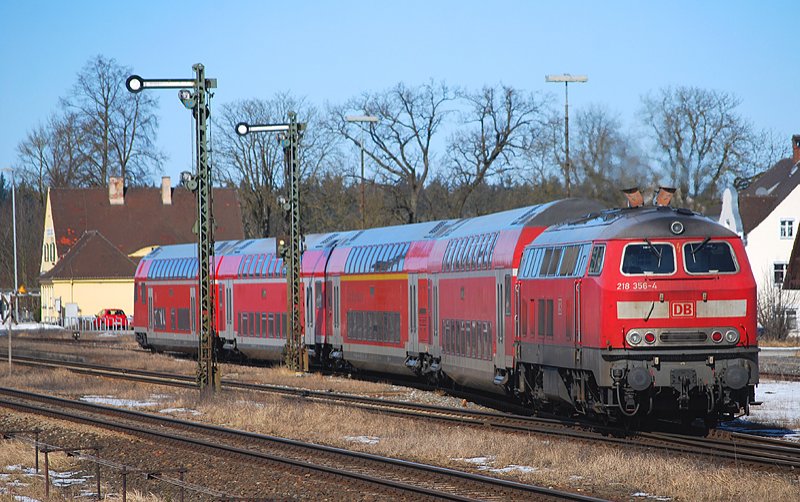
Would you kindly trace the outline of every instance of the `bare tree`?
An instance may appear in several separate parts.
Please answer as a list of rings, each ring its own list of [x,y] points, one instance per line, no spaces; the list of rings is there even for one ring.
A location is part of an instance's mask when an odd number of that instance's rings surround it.
[[[655,146],[656,160],[660,161],[670,182],[679,189],[679,197],[685,197],[685,202],[699,209],[717,198],[717,183],[733,171],[742,158],[751,138],[750,126],[736,111],[741,101],[733,94],[694,87],[664,88],[654,94],[643,97],[641,116]]]
[[[578,112],[576,118],[576,140],[573,149],[575,174],[582,196],[603,200],[610,203],[618,202],[620,189],[632,186],[643,186],[652,182],[652,173],[638,153],[635,140],[622,131],[620,120],[605,109],[597,105],[592,105]]]
[[[53,115],[46,126],[40,126],[28,133],[27,137],[17,147],[21,179],[33,187],[40,198],[40,203],[44,205],[44,200],[48,187],[70,187],[80,185],[83,170],[86,160],[84,145],[85,136],[77,115],[67,111],[60,115]]]
[[[269,100],[254,99],[232,103],[221,107],[221,127],[217,130],[215,147],[218,179],[224,183],[238,188],[243,207],[245,234],[251,237],[266,237],[275,233],[282,218],[280,214],[276,217],[277,204],[276,200],[280,188],[286,186],[285,162],[283,147],[273,134],[249,134],[242,137],[235,133],[235,125],[240,122],[258,124],[286,122],[288,111],[296,111],[299,121],[307,123],[299,148],[299,162],[301,169],[301,178],[315,177],[326,170],[336,157],[336,145],[329,133],[321,128],[316,108],[288,93],[279,93]]]
[[[450,164],[449,169],[456,194],[455,216],[463,216],[467,200],[474,191],[489,178],[503,175],[515,168],[514,160],[530,141],[528,134],[538,135],[544,118],[542,114],[545,104],[543,98],[531,94],[527,94],[508,86],[494,87],[485,87],[479,92],[457,92],[458,96],[467,103],[468,109],[461,113],[461,128],[450,138],[448,149]]]
[[[769,272],[765,272],[761,282],[762,286],[758,292],[757,305],[757,319],[763,330],[761,336],[769,339],[782,340],[786,338],[791,330],[798,327],[791,322],[796,323],[796,317],[792,320],[786,311],[792,310],[796,311],[800,303],[800,290],[783,289],[782,284],[775,284],[774,279]]]
[[[396,198],[396,208],[403,216],[404,222],[413,223],[419,220],[419,199],[431,170],[434,159],[432,142],[450,111],[446,107],[454,98],[454,92],[443,83],[435,83],[431,81],[418,87],[410,87],[401,83],[386,91],[374,93],[366,93],[349,101],[343,106],[331,108],[329,127],[357,145],[361,145],[361,131],[358,125],[345,121],[346,112],[352,110],[362,110],[365,114],[379,117],[379,122],[368,127],[367,135],[369,142],[365,145],[366,153],[379,169],[379,177],[385,187],[391,187]]]
[[[125,80],[132,72],[130,68],[119,65],[115,60],[98,55],[87,63],[79,74],[70,96],[62,100],[65,107],[76,112],[83,126],[86,144],[86,160],[82,184],[93,186],[106,184],[109,176],[115,174],[122,176],[128,184],[147,183],[154,167],[160,166],[163,156],[156,150],[154,142],[158,127],[155,96],[147,93],[128,93],[124,87]]]

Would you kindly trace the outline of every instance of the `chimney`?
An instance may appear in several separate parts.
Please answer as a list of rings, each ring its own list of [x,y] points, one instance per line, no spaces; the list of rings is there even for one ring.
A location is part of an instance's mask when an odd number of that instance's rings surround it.
[[[171,205],[172,201],[171,181],[169,176],[163,176],[161,184],[161,196],[163,205]]]
[[[800,161],[800,134],[796,135],[793,135],[792,140],[792,149],[793,153],[792,160],[794,166]]]
[[[112,205],[124,205],[124,183],[122,177],[110,176],[109,179],[109,203]]]

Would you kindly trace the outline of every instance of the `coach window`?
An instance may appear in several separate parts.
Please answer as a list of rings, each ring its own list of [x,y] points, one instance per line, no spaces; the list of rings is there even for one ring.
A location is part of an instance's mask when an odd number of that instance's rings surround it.
[[[366,260],[367,251],[369,251],[364,247],[360,247],[357,252],[355,265],[354,272],[357,273],[362,273],[365,267],[364,263]]]
[[[684,244],[683,249],[684,266],[687,273],[692,274],[717,273],[736,273],[738,270],[732,249],[728,243],[723,241],[717,241],[711,242],[706,240],[701,242],[691,242]]]
[[[366,269],[367,272],[373,272],[374,268],[379,252],[379,246],[371,246],[370,251],[367,262]]]
[[[442,263],[442,272],[446,272],[450,270],[450,258],[452,254],[453,248],[453,241],[449,241],[444,253]]]
[[[672,245],[665,243],[652,243],[648,241],[646,243],[627,244],[623,253],[622,270],[623,274],[633,275],[642,274],[652,274],[667,275],[675,272],[675,266],[674,251]]]

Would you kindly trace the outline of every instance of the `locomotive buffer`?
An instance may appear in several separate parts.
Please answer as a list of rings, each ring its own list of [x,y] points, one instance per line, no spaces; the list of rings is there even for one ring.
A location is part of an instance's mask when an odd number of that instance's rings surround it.
[[[213,223],[211,181],[211,168],[208,157],[207,119],[210,113],[208,102],[211,95],[207,90],[218,87],[216,79],[206,79],[203,65],[199,63],[192,66],[195,73],[195,79],[144,79],[137,75],[131,75],[126,82],[127,89],[134,94],[148,88],[167,89],[179,89],[178,98],[186,108],[191,110],[195,119],[196,155],[197,169],[194,175],[188,172],[181,173],[181,183],[197,195],[198,213],[197,227],[198,243],[198,283],[201,326],[198,338],[198,358],[197,383],[202,392],[212,392],[220,389],[220,377],[217,366],[214,301],[214,292],[212,270],[214,255]]]

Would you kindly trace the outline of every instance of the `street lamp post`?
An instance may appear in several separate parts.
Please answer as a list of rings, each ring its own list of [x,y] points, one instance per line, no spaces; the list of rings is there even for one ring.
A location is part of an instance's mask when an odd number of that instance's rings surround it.
[[[577,83],[584,83],[588,81],[588,77],[585,75],[560,74],[562,75],[545,75],[545,81],[549,83],[559,83],[563,82],[565,85],[565,161],[566,187],[567,197],[571,197],[571,189],[570,178],[571,166],[569,152],[569,130],[568,107],[568,85],[570,82]]]
[[[361,131],[360,146],[360,164],[361,169],[360,188],[360,205],[361,227],[363,230],[366,226],[365,211],[365,172],[364,157],[365,153],[364,144],[364,130],[363,126],[360,126]],[[375,116],[365,115],[359,115],[357,116],[346,116],[345,118],[347,122],[363,124],[364,123],[374,124],[378,122],[379,118]]]
[[[12,214],[13,236],[13,249],[14,271],[14,303],[15,319],[19,322],[18,302],[16,298],[19,286],[18,275],[17,244],[16,216],[15,199],[16,186],[15,181],[15,172],[13,168],[4,168],[1,170],[11,172],[12,188]]]

